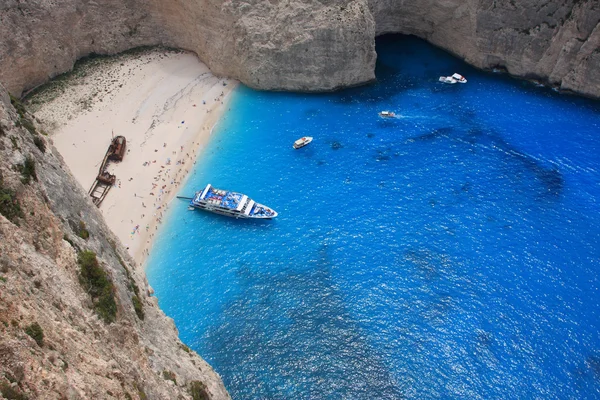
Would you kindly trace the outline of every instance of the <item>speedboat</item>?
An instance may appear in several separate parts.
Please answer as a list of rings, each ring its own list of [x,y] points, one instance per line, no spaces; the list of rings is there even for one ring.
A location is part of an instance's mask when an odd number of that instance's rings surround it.
[[[441,76],[439,79],[440,82],[450,84],[454,84],[459,82],[450,76]]]
[[[455,73],[451,76],[441,76],[439,79],[440,82],[451,84],[460,83],[467,83],[467,80],[461,75],[457,73]]]
[[[456,80],[459,83],[467,83],[467,79],[463,76],[457,73],[454,73],[452,76],[452,78]]]
[[[302,137],[294,142],[293,147],[294,149],[298,149],[307,145],[312,142],[313,138],[314,137]]]
[[[244,194],[214,188],[210,183],[203,190],[195,193],[194,197],[191,198],[190,205],[191,209],[200,209],[235,218],[270,219],[277,217],[278,213],[272,209],[256,202]]]
[[[383,118],[393,118],[395,117],[395,113],[390,111],[381,111],[380,113],[379,111],[379,116]]]

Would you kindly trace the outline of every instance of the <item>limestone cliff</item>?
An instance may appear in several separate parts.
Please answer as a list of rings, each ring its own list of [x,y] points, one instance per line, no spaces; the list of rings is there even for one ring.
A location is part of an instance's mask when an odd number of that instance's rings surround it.
[[[516,76],[546,81],[558,87],[593,97],[600,97],[600,2],[593,0],[250,0],[149,0],[41,1],[5,0],[0,7],[0,79],[12,94],[18,94],[70,69],[76,59],[91,53],[115,53],[134,46],[159,44],[191,50],[217,74],[233,77],[255,88],[291,90],[328,90],[367,82],[373,79],[375,59],[374,39],[376,35],[394,32],[418,35],[482,68],[501,68]]]
[[[475,66],[486,69],[501,68],[518,77],[546,81],[556,87],[592,97],[600,97],[600,3],[596,0],[519,0],[423,0],[414,2],[390,0],[369,0],[376,23],[378,34],[396,32],[416,35],[459,56]]]
[[[228,395],[219,377],[206,362],[180,342],[173,322],[158,308],[156,298],[151,296],[142,270],[133,263],[104,222],[100,213],[71,175],[47,138],[36,129],[35,119],[20,106],[13,108],[6,90],[0,85],[0,393],[6,398],[63,399],[229,399]],[[84,272],[82,255],[88,255],[96,269]],[[96,290],[100,282],[104,285],[101,293]]]

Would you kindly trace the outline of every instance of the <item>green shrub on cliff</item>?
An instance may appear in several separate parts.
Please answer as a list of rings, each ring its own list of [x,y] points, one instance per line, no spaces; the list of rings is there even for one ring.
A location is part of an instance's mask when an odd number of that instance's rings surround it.
[[[171,371],[165,370],[163,370],[163,378],[166,380],[170,380],[177,384],[176,377],[175,373]]]
[[[21,102],[21,101],[12,95],[10,95],[10,99],[11,103],[21,118],[25,117],[27,112],[24,105]]]
[[[140,320],[144,320],[145,316],[142,303],[140,299],[137,295],[132,296],[132,301],[134,308],[134,309],[137,315]]]
[[[86,240],[90,237],[89,232],[86,228],[86,226],[83,220],[80,220],[79,223],[79,228],[77,234],[80,237],[85,240]]]
[[[0,174],[0,214],[1,214],[13,223],[18,224],[17,219],[24,216],[19,203],[17,199],[14,191],[9,188],[3,186],[3,180]]]
[[[37,148],[43,153],[45,153],[46,149],[44,140],[42,139],[38,136],[36,136],[33,141]]]
[[[33,136],[37,135],[36,129],[33,123],[27,116],[27,111],[25,107],[22,102],[18,99],[11,95],[10,96],[11,103],[18,113],[20,118],[16,126],[22,126],[26,128]]]
[[[17,387],[13,387],[9,384],[5,382],[0,383],[0,392],[4,398],[11,400],[28,400],[28,396],[20,392],[20,390],[18,386]]]
[[[44,342],[44,337],[43,330],[40,325],[36,322],[35,322],[25,328],[25,333],[35,340],[37,344],[41,347],[43,346]]]
[[[190,394],[193,400],[210,400],[210,397],[207,391],[206,385],[202,382],[198,381],[192,381],[189,388]]]
[[[35,166],[35,161],[31,156],[27,156],[23,164],[19,166],[20,171],[22,175],[22,180],[21,178],[22,183],[26,184],[30,183],[32,179],[37,181],[37,176]]]
[[[100,266],[94,252],[90,251],[81,251],[78,256],[78,263],[80,267],[80,274],[79,278],[80,282],[86,291],[91,295],[95,310],[100,317],[107,323],[113,322],[116,318],[117,307],[114,295],[114,286],[107,274]]]
[[[128,289],[133,292],[132,301],[136,314],[140,320],[144,320],[145,316],[142,302],[140,298],[140,293],[139,288],[136,283],[127,266],[119,254],[115,253],[120,263],[123,268],[128,279]]]

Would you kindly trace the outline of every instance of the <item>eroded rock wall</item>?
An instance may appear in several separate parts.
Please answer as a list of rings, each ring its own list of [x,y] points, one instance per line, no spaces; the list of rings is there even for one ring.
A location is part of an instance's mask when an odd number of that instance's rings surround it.
[[[158,307],[156,298],[149,295],[149,290],[143,270],[134,264],[105,223],[102,216],[83,188],[78,185],[47,137],[35,131],[35,119],[28,114],[21,115],[12,107],[6,90],[0,84],[0,392],[7,398],[58,399],[191,399],[195,389],[196,398],[229,399],[221,379],[204,360],[180,342],[173,322]],[[80,268],[77,261],[78,252],[88,250],[96,254],[101,267],[113,283],[116,302],[116,320],[111,323],[104,322],[94,310],[92,298],[80,281]],[[44,340],[37,344],[30,329],[33,324],[39,325]],[[35,175],[22,169],[27,157],[33,160]],[[138,312],[134,307],[136,295],[139,300]]]
[[[157,25],[147,6],[143,0],[99,0],[95,1],[57,0],[39,0],[33,1],[3,0],[0,5],[0,82],[13,94],[19,96],[22,91],[39,85],[54,77],[71,69],[76,60],[92,53],[103,54],[114,54],[137,46],[158,44],[162,41],[164,30]]]
[[[561,88],[594,97],[600,97],[600,3],[596,0],[339,0],[133,0],[98,0],[91,2],[41,0],[26,2],[6,0],[0,8],[0,79],[12,93],[17,94],[71,68],[75,60],[91,53],[114,53],[136,46],[161,44],[193,51],[217,74],[233,77],[255,88],[275,90],[323,91],[364,83],[374,79],[375,52],[374,39],[376,35],[393,32],[417,35],[481,68],[500,67],[517,76],[543,80]]]
[[[600,2],[596,0],[572,0],[558,1],[536,0],[425,0],[418,1],[369,0],[372,12],[376,21],[377,34],[396,32],[416,35],[463,58],[468,62],[480,68],[501,68],[516,76],[545,81],[560,88],[593,97],[600,97]]]

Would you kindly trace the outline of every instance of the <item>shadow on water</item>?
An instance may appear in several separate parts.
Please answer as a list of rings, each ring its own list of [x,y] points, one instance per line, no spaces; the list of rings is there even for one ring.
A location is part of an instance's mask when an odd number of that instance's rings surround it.
[[[583,393],[590,391],[596,393],[600,392],[600,352],[595,351],[584,359],[582,364],[580,364],[569,371],[571,376],[573,377],[575,386]],[[587,398],[586,396],[581,398]]]
[[[398,157],[400,153],[394,152],[394,150],[390,147],[384,147],[386,148],[378,149],[373,157],[374,160],[378,162],[387,161],[391,160],[394,157]]]
[[[443,138],[450,138],[450,134],[454,131],[454,128],[448,127],[442,127],[444,128],[439,128],[427,133],[415,136],[407,139],[406,143],[419,142],[424,142],[437,140]]]
[[[600,384],[600,354],[593,354],[589,356],[588,356],[586,360],[586,366],[590,369],[594,376],[598,381]]]
[[[444,254],[439,254],[433,251],[426,249],[409,249],[404,252],[404,260],[414,267],[415,270],[418,277],[427,281],[433,280],[441,276],[440,271],[449,269],[450,261],[448,256]]]
[[[382,62],[379,59],[376,64],[375,74],[377,80],[369,85],[353,88],[344,89],[338,97],[333,99],[334,102],[341,104],[349,104],[372,103],[376,104],[385,103],[389,103],[392,98],[404,92],[417,89],[421,87],[426,87],[428,83],[406,74],[402,74],[401,68]]]
[[[532,176],[541,184],[540,190],[538,193],[542,198],[547,197],[555,197],[561,195],[564,187],[564,179],[561,172],[555,167],[546,167],[538,160],[522,152],[501,137],[500,135],[493,132],[475,127],[470,128],[466,131],[461,131],[448,127],[442,127],[427,133],[411,137],[404,143],[409,144],[419,142],[431,142],[442,139],[449,139],[456,143],[461,143],[468,147],[473,154],[480,148],[496,151],[505,161],[505,165],[508,167],[507,176],[512,179],[515,183],[527,172]]]
[[[343,148],[344,147],[342,143],[338,141],[335,140],[331,142],[331,149],[334,150],[338,150]]]
[[[365,340],[365,335],[347,311],[342,297],[332,279],[331,272],[332,265],[328,245],[323,245],[317,252],[311,268],[304,268],[301,272],[293,265],[273,273],[259,266],[240,265],[237,273],[241,287],[240,297],[224,306],[220,321],[207,335],[207,343],[217,369],[221,366],[231,372],[225,377],[227,386],[243,398],[282,398],[305,399],[328,398],[369,398],[376,392],[378,399],[396,399],[404,397],[388,372],[388,368]]]

